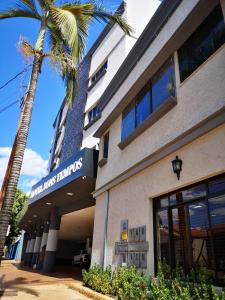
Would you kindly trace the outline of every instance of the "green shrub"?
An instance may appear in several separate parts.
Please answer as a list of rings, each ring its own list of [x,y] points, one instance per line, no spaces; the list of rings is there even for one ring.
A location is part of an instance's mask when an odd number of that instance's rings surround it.
[[[204,270],[192,270],[189,274],[185,274],[182,268],[179,267],[174,270],[169,270],[168,266],[162,265],[160,270],[157,276],[157,279],[152,277],[150,278],[150,282],[148,295],[148,299],[155,299],[162,300],[166,299],[171,300],[176,300],[180,299],[185,300],[203,300],[201,299],[210,300],[224,300],[225,296],[224,292],[220,293],[211,283],[209,276]]]
[[[89,271],[83,270],[82,269],[83,280],[84,284],[94,290],[103,294],[112,294],[112,283],[111,285],[112,279],[112,269],[109,265],[105,270],[100,266],[96,265],[89,269]]]
[[[225,300],[225,296],[224,292],[220,292],[212,285],[210,277],[205,271],[201,269],[193,271],[187,274],[179,267],[172,271],[167,265],[162,264],[158,273],[157,278],[151,277],[149,281],[144,274],[140,272],[134,267],[120,267],[114,271],[110,266],[105,269],[97,265],[89,269],[89,271],[83,270],[83,281],[85,285],[100,293],[114,295],[119,300],[198,300]]]
[[[114,272],[112,280],[112,284],[113,294],[115,294],[119,300],[128,300],[147,299],[147,286],[148,288],[147,280],[146,276],[142,273],[138,271],[135,267],[120,267]]]

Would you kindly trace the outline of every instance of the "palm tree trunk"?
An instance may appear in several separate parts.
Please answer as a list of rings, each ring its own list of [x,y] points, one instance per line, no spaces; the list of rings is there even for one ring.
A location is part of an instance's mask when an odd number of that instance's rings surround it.
[[[23,112],[21,116],[21,120],[14,145],[15,147],[13,152],[14,156],[11,157],[11,165],[8,169],[10,173],[8,175],[8,179],[5,186],[4,197],[1,211],[0,212],[0,264],[3,253],[5,240],[10,218],[11,214],[12,207],[15,197],[18,182],[22,165],[28,135],[32,112],[35,93],[37,85],[38,76],[40,71],[42,60],[43,58],[41,54],[36,53],[34,57],[34,61],[28,90],[26,100],[25,98]]]

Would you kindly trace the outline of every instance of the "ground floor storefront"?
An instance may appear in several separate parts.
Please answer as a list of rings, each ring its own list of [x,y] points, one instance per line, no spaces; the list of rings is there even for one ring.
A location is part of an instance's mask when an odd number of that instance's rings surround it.
[[[56,271],[59,266],[63,267],[67,266],[67,270],[77,267],[81,268],[90,266],[93,231],[95,207],[95,201],[92,195],[95,185],[96,175],[97,153],[95,150],[86,148],[74,154],[71,158],[45,177],[33,187],[29,201],[28,209],[20,223],[20,227],[25,231],[22,246],[21,260],[24,265],[45,273],[50,273]]]
[[[193,268],[201,267],[219,281],[224,278],[225,270],[225,166],[225,125],[221,125],[173,152],[154,163],[142,169],[118,183],[118,178],[114,185],[104,191],[94,193],[96,200],[92,257],[92,266],[96,263],[106,266],[134,265],[138,268],[145,269],[148,274],[156,275],[159,262],[165,262],[172,267],[180,265],[186,270]],[[183,163],[179,181],[173,170],[171,162],[177,155]]]

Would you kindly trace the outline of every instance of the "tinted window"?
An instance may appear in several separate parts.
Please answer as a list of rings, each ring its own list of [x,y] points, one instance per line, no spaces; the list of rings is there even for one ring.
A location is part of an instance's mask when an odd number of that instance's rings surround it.
[[[225,178],[220,178],[215,180],[214,180],[209,183],[209,192],[211,193],[215,193],[223,191],[225,191]]]
[[[210,14],[205,20],[179,50],[178,53],[179,58],[180,76],[181,82],[185,79],[194,71],[213,53],[225,42],[225,25],[223,15],[220,6],[217,6]]]
[[[174,74],[173,61],[170,59],[163,67],[154,77],[152,81],[146,85],[139,95],[137,95],[134,101],[127,107],[123,113],[122,126],[122,140],[126,139],[134,130],[137,127],[142,124],[145,119],[153,112],[165,101],[169,99],[171,95],[174,95]]]
[[[150,91],[148,91],[141,99],[137,101],[136,106],[136,126],[140,125],[149,115],[150,113]]]
[[[88,113],[89,121],[90,122],[95,119],[98,115],[100,111],[98,106],[95,107]]]
[[[104,158],[108,158],[108,154],[109,142],[109,133],[106,133],[104,137],[104,141],[103,156]]]
[[[135,106],[133,102],[126,110],[123,115],[122,126],[122,140],[126,139],[135,128]]]
[[[157,109],[163,102],[169,98],[169,97],[174,95],[174,72],[173,67],[170,63],[164,67],[164,69],[155,76],[152,81],[152,101],[153,111]]]

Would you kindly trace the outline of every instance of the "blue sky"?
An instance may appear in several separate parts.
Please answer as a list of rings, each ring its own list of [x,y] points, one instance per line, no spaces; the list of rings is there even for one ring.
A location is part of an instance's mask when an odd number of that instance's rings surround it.
[[[53,68],[45,61],[43,66],[38,85],[27,146],[27,150],[23,169],[19,185],[24,191],[29,191],[31,184],[44,175],[49,154],[53,132],[52,125],[60,105],[64,96],[64,87],[60,77],[58,77]],[[19,72],[25,67],[25,62],[18,50],[17,46],[20,36],[26,37],[34,45],[36,39],[39,27],[38,22],[27,19],[18,18],[14,19],[4,20],[0,21],[0,33],[1,37],[0,58],[0,86]],[[20,111],[19,106],[19,99],[22,94],[23,84],[28,82],[29,72],[23,76],[20,76],[4,89],[0,90],[0,183],[4,174],[5,167],[7,160],[14,138],[18,122]],[[95,22],[90,26],[89,36],[87,43],[87,50],[91,46],[105,25]],[[120,4],[121,0],[106,0],[102,2],[107,9],[114,10]],[[3,112],[1,110],[11,103],[18,100],[17,104]],[[14,0],[3,1],[8,5],[15,3]],[[5,4],[0,4],[0,9],[5,8]]]

